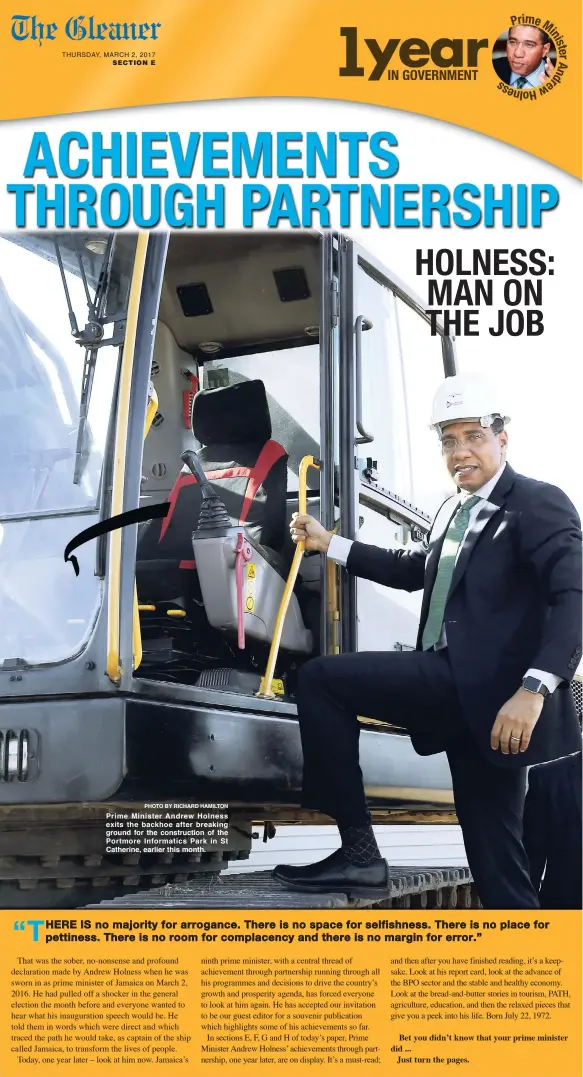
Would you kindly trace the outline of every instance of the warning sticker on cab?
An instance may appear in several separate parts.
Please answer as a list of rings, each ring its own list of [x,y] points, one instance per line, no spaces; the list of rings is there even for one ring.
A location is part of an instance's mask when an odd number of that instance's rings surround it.
[[[246,612],[253,612],[255,607],[256,566],[252,561],[247,564],[247,577],[245,601],[245,606]]]

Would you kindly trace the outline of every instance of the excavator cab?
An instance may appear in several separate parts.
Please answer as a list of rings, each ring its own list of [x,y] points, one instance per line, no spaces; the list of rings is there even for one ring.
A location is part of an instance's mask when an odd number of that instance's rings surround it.
[[[434,386],[456,367],[452,340],[431,330],[422,302],[403,282],[350,239],[332,234],[198,233],[13,235],[0,238],[0,439],[3,450],[0,493],[0,906],[63,906],[214,870],[249,852],[252,821],[307,821],[298,804],[302,762],[294,695],[298,669],[314,655],[357,649],[408,649],[414,646],[420,598],[355,580],[320,556],[296,550],[289,536],[289,519],[301,508],[343,535],[402,549],[422,542],[448,483],[426,423]],[[443,817],[453,809],[446,759],[416,756],[404,730],[362,716],[361,761],[375,820]],[[196,857],[104,854],[102,827],[106,810],[165,800],[229,802],[232,820],[225,849]]]
[[[223,637],[237,632],[239,651],[246,651],[246,640],[270,641],[290,564],[284,553],[286,542],[287,453],[282,445],[271,438],[271,423],[265,386],[259,379],[197,392],[190,407],[192,431],[200,450],[185,450],[180,456],[185,462],[170,491],[166,516],[147,525],[139,537],[136,569],[143,633],[148,633],[141,665],[164,678],[165,668],[159,669],[160,620],[170,606],[172,619],[183,618],[181,628],[189,630],[192,643],[198,629],[207,658],[213,629],[218,630],[219,652],[225,651]],[[312,632],[304,625],[298,597],[294,592],[284,620],[282,649],[311,655],[313,648]],[[229,676],[233,685],[251,683],[233,668]],[[192,651],[194,683],[205,683]],[[208,500],[202,500],[206,481],[213,501],[212,511]],[[152,636],[152,624],[157,625],[158,638]],[[166,638],[173,635],[168,624]],[[182,648],[182,661],[188,659]]]

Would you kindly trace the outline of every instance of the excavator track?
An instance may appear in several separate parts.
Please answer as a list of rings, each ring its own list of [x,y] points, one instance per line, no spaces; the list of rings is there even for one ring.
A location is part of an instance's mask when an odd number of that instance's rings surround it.
[[[228,867],[231,860],[248,860],[253,834],[246,819],[235,818],[231,821],[227,847],[194,853],[104,852],[104,823],[106,811],[138,810],[141,804],[112,802],[13,806],[0,804],[0,908],[21,909],[80,908],[96,901],[107,900],[171,883],[183,884],[216,876]]]
[[[0,908],[22,909],[27,908],[68,908],[91,907],[88,903],[102,897],[113,901],[117,896],[126,895],[132,900],[132,892],[148,893],[150,888],[159,888],[165,884],[204,886],[216,879],[232,859],[247,859],[248,851],[241,850],[237,852],[211,852],[187,856],[167,854],[142,856],[138,854],[67,856],[0,856]]]
[[[390,867],[390,885],[385,896],[374,899],[350,897],[342,893],[309,894],[286,890],[268,871],[236,873],[182,883],[176,883],[88,905],[87,908],[144,909],[179,909],[183,908],[220,909],[296,909],[407,908],[465,908],[480,907],[469,869],[464,867],[448,867],[433,869],[422,867]]]

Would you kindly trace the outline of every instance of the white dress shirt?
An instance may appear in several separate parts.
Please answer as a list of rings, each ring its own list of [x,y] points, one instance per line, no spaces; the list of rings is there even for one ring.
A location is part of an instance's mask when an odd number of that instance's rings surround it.
[[[333,535],[326,556],[341,566],[346,566],[353,540],[347,539],[337,535]],[[562,678],[552,673],[530,668],[524,676],[531,676],[542,682],[551,693],[556,689]],[[507,465],[504,462],[496,474],[481,487],[472,494],[487,501]],[[473,526],[482,506],[478,503],[471,508],[469,516],[468,524],[456,556],[456,561],[466,540],[468,533]],[[443,649],[447,644],[444,626],[436,649]]]
[[[537,68],[527,76],[523,76],[526,80],[525,84],[518,88],[524,90],[532,88],[537,89],[541,84],[541,77],[545,71],[546,62],[547,62],[546,58],[543,58]],[[510,81],[510,85],[514,87],[521,76],[517,73],[511,71]]]

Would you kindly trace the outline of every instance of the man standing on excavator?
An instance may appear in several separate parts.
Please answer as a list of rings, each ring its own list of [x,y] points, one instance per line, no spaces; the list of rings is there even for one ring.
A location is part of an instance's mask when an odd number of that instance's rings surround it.
[[[291,522],[292,538],[344,565],[349,573],[393,588],[424,591],[417,648],[414,652],[365,652],[323,656],[310,660],[300,672],[297,697],[304,762],[302,805],[326,813],[336,821],[343,845],[323,861],[303,867],[279,865],[273,875],[286,886],[305,892],[338,891],[371,897],[388,889],[387,863],[380,856],[371,823],[359,761],[359,713],[407,728],[419,755],[446,751],[451,771],[455,806],[475,884],[484,908],[539,908],[522,841],[522,820],[527,766],[579,750],[581,734],[569,685],[581,657],[581,529],[576,510],[560,488],[517,474],[506,461],[508,417],[494,388],[478,374],[448,377],[435,396],[431,424],[439,436],[441,451],[457,490],[440,508],[433,523],[426,548],[404,551],[385,550],[330,534],[312,517],[296,515]]]

